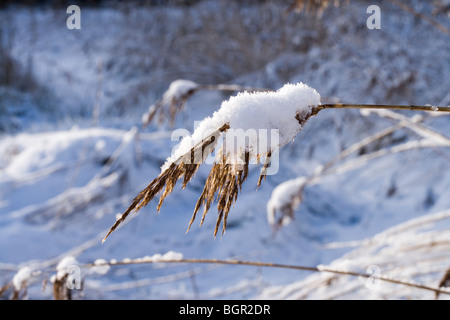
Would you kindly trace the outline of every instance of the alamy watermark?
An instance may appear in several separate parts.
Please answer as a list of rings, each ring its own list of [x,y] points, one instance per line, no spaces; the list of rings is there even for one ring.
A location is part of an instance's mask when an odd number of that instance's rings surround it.
[[[69,5],[71,6],[67,7],[66,13],[71,15],[67,18],[66,23],[67,28],[70,30],[77,29],[81,29],[81,10],[79,6],[75,5]]]
[[[245,130],[241,129],[228,129],[223,135],[217,134],[215,137],[217,145],[222,145],[221,154],[226,156],[223,158],[217,156],[217,148],[214,148],[214,151],[210,148],[201,149],[200,154],[196,154],[192,157],[187,157],[182,160],[187,164],[211,164],[224,162],[236,165],[244,165],[245,161],[244,157],[245,151],[251,150],[252,154],[261,156],[263,162],[263,156],[267,156],[268,165],[264,167],[264,175],[275,175],[279,169],[279,142],[280,138],[279,129],[250,129]],[[171,137],[171,141],[180,141],[182,138],[191,134],[187,129],[181,128],[173,131]],[[258,164],[257,158],[249,159],[249,164]],[[172,156],[178,147],[176,145],[172,151]],[[202,140],[208,140],[207,135]],[[193,149],[196,145],[189,146]],[[194,127],[198,124],[196,121]]]
[[[79,266],[75,265],[71,265],[66,268],[67,275],[66,284],[66,285],[68,289],[73,290],[75,289],[80,290],[82,281],[81,274],[81,269]]]
[[[381,11],[379,6],[375,5],[371,5],[367,7],[366,13],[371,15],[367,18],[366,23],[367,28],[371,30],[376,29],[381,29]]]

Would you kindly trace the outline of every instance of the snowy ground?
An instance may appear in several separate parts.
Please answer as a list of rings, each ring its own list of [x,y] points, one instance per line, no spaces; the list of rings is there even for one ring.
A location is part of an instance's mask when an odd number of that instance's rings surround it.
[[[1,89],[1,120],[14,122],[14,126],[6,126],[0,138],[0,286],[10,283],[20,269],[16,284],[27,278],[27,291],[20,296],[32,299],[52,299],[51,284],[42,284],[56,274],[56,265],[67,256],[73,256],[79,264],[92,263],[98,259],[132,259],[175,251],[187,258],[239,259],[309,266],[325,265],[366,271],[370,265],[378,266],[382,275],[437,287],[450,264],[449,247],[449,223],[450,151],[448,147],[418,148],[392,153],[361,164],[357,156],[427,138],[436,143],[436,133],[427,136],[412,119],[403,127],[349,156],[356,161],[350,169],[329,173],[316,184],[307,186],[293,221],[275,234],[267,220],[266,205],[275,186],[289,179],[309,175],[351,145],[399,122],[375,113],[363,116],[358,110],[325,110],[309,121],[293,143],[281,148],[279,173],[267,177],[259,190],[255,191],[260,168],[254,166],[230,214],[225,236],[214,238],[215,212],[211,209],[201,229],[197,221],[186,235],[188,223],[210,168],[202,167],[185,190],[178,187],[166,200],[158,216],[153,202],[112,234],[102,246],[101,241],[119,213],[123,212],[137,193],[156,177],[177,141],[171,141],[172,129],[166,124],[141,128],[141,117],[175,79],[188,79],[202,84],[229,83],[276,89],[288,82],[305,82],[327,99],[350,103],[373,103],[449,105],[450,47],[449,35],[388,3],[382,3],[382,30],[367,30],[366,25],[368,0],[327,10],[320,20],[292,13],[283,19],[285,7],[270,2],[252,6],[220,1],[203,1],[191,7],[134,8],[130,7],[82,8],[82,29],[77,31],[65,28],[66,9],[13,8],[0,12],[4,39],[10,39],[10,54],[29,70],[46,91],[47,100],[38,99],[42,89],[24,93],[7,87]],[[106,274],[96,274],[82,268],[83,290],[74,292],[74,299],[247,299],[334,298],[433,299],[435,293],[405,286],[383,283],[369,290],[364,279],[320,273],[259,267],[182,264],[144,264],[111,267]],[[192,95],[174,127],[193,130],[194,122],[211,115],[228,95],[208,90]],[[427,115],[419,124],[449,137],[450,117]],[[412,1],[417,11],[431,12],[430,3]],[[448,26],[449,18],[444,15],[435,17]],[[11,287],[0,297],[9,298],[13,292]],[[409,119],[417,114],[398,112]]]

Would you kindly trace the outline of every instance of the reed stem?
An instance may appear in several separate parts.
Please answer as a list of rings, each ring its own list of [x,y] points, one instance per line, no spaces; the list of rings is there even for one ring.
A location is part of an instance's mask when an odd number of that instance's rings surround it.
[[[438,112],[450,112],[450,106],[444,107],[432,106],[404,105],[389,105],[367,104],[342,104],[338,103],[336,104],[325,104],[319,105],[315,107],[316,111],[317,112],[323,109],[335,109],[346,108],[369,109],[380,109],[401,110],[423,111]]]

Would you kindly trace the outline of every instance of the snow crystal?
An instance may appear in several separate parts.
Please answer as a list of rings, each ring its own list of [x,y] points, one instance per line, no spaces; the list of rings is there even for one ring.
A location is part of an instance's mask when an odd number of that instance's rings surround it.
[[[22,288],[25,282],[30,278],[32,273],[32,269],[31,268],[26,266],[26,267],[21,268],[14,276],[13,278],[13,282],[14,288],[18,291]]]
[[[166,170],[172,163],[188,152],[197,144],[220,128],[225,124],[229,124],[228,133],[238,130],[245,133],[249,130],[278,130],[279,137],[277,146],[266,146],[266,150],[260,150],[264,147],[259,139],[260,135],[247,135],[248,139],[239,139],[233,150],[226,150],[232,153],[226,155],[232,159],[238,159],[244,150],[250,152],[250,158],[267,153],[277,147],[281,147],[292,141],[298,132],[302,130],[302,126],[296,118],[297,113],[305,122],[312,112],[312,107],[320,104],[320,96],[316,90],[302,83],[285,85],[277,91],[271,92],[241,92],[222,103],[220,109],[211,116],[202,120],[191,136],[185,136],[173,153],[162,167],[162,171]],[[234,140],[234,136],[228,140]]]

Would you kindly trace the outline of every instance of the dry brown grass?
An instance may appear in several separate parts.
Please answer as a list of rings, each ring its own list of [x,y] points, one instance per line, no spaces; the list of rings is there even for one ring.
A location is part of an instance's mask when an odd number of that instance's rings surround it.
[[[226,132],[229,128],[229,124],[225,124],[215,131],[195,146],[187,153],[183,155],[175,161],[136,196],[128,208],[116,221],[103,240],[103,243],[109,235],[123,222],[132,211],[137,212],[144,207],[159,193],[164,189],[158,204],[157,209],[159,211],[165,198],[172,192],[178,180],[183,177],[183,189],[188,183],[197,171],[200,165],[213,150],[217,143],[219,137],[222,132]],[[218,183],[218,181],[225,183],[231,176],[227,174],[225,181],[223,175],[217,171],[217,167],[215,164],[211,171],[212,173],[205,186],[205,190],[209,188],[209,183]],[[223,170],[223,163],[221,167]]]
[[[257,261],[230,260],[212,259],[160,259],[153,261],[150,259],[141,259],[124,262],[118,262],[110,263],[106,262],[102,265],[114,266],[118,266],[138,264],[167,263],[180,263],[203,264],[239,265],[244,266],[266,267],[314,272],[327,273],[336,275],[340,275],[358,277],[366,279],[373,277],[370,273],[362,273],[353,271],[336,269],[332,267],[318,266],[309,266],[291,265],[275,263],[269,263]],[[449,291],[423,284],[383,276],[379,276],[377,279],[384,282],[400,285],[412,288],[434,292],[436,295],[441,294],[450,295]],[[99,266],[99,264],[88,264],[83,267],[92,267]]]
[[[217,235],[221,222],[222,224],[222,236],[226,229],[228,215],[233,204],[236,200],[244,182],[248,177],[250,158],[250,152],[246,151],[242,154],[242,158],[239,164],[231,163],[223,152],[223,146],[218,152],[216,160],[211,169],[201,194],[197,202],[187,230],[189,231],[201,207],[204,208],[200,224],[202,225],[213,201],[216,200],[218,213],[214,232],[214,236]],[[164,200],[173,190],[178,180],[183,178],[183,190],[197,171],[200,165],[213,151],[220,135],[229,129],[229,124],[224,124],[223,126],[204,139],[187,153],[182,156],[175,161],[135,197],[128,209],[118,218],[105,237],[102,242],[123,222],[132,211],[137,212],[148,204],[158,194],[162,192],[157,207],[159,213]],[[267,169],[270,164],[271,156],[271,151],[266,154],[265,162],[257,184],[258,188],[265,178]]]
[[[219,136],[230,128],[228,123],[219,128],[175,161],[136,196],[126,211],[120,216],[109,230],[103,241],[123,222],[132,211],[137,212],[144,207],[158,194],[163,191],[157,206],[158,213],[164,200],[173,190],[178,180],[183,178],[183,189],[195,174],[199,167],[212,152],[217,144]],[[236,202],[239,191],[248,174],[249,153],[244,153],[243,166],[227,162],[226,156],[221,149],[206,181],[202,194],[198,200],[188,227],[188,232],[195,219],[200,207],[205,206],[200,225],[202,224],[216,196],[218,215],[214,232],[214,236],[216,236],[220,225],[223,221],[222,235],[225,231],[229,212],[233,203]],[[295,118],[303,127],[309,118],[318,114],[321,110],[326,109],[356,108],[361,109],[391,109],[440,112],[450,112],[450,107],[403,105],[373,105],[351,104],[324,104],[313,107],[307,114],[296,114]],[[266,155],[262,171],[257,184],[258,188],[266,176],[266,171],[270,164],[272,155],[270,150]],[[288,210],[287,214],[294,215]],[[257,161],[261,160],[258,155]]]
[[[209,209],[217,193],[217,203],[218,215],[214,232],[214,236],[216,236],[221,222],[223,221],[222,235],[225,232],[227,223],[228,214],[233,203],[236,202],[239,191],[241,190],[242,184],[246,179],[248,175],[249,156],[249,152],[245,152],[243,168],[236,168],[235,165],[227,163],[226,157],[222,155],[222,161],[214,164],[206,181],[202,194],[198,200],[191,219],[189,223],[188,232],[195,219],[197,213],[202,205],[204,209],[200,225],[202,225]]]
[[[55,279],[53,285],[53,296],[54,300],[72,300],[72,293],[70,289],[66,285],[68,277],[68,273],[64,276],[60,278],[62,279]]]
[[[340,5],[341,0],[294,0],[288,8],[287,13],[293,10],[298,13],[299,12],[305,12],[314,16],[320,16],[326,8],[332,5],[336,7]]]

